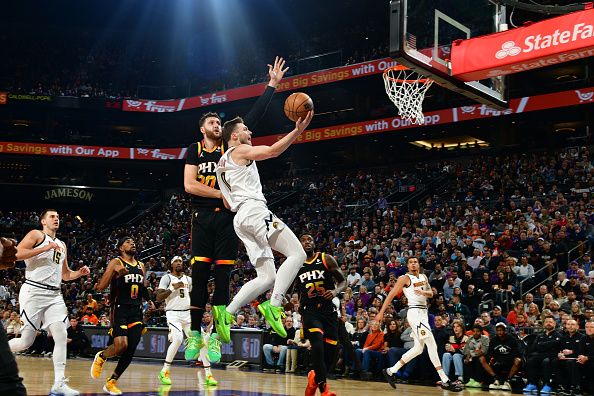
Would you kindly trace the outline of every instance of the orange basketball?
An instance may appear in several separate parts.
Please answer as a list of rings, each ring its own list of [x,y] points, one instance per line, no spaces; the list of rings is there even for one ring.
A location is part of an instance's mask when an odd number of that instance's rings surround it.
[[[284,110],[285,114],[291,121],[295,122],[299,118],[304,119],[309,111],[313,111],[314,107],[312,99],[306,94],[301,92],[297,92],[290,95],[286,100],[284,106]]]

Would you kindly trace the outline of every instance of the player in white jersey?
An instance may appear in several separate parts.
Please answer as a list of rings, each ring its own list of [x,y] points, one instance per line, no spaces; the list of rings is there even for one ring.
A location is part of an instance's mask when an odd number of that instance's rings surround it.
[[[171,343],[168,348],[164,365],[158,376],[160,381],[164,385],[171,385],[170,368],[172,362],[183,341],[184,335],[189,336],[191,330],[190,301],[190,292],[192,288],[192,278],[184,274],[183,259],[179,256],[174,256],[171,261],[170,272],[166,274],[161,278],[157,292],[156,302],[165,301],[165,309],[167,321],[169,329],[169,340]],[[216,386],[217,382],[213,376],[210,367],[210,359],[215,351],[220,351],[214,344],[220,344],[215,335],[211,336],[203,333],[204,346],[200,350],[200,359],[203,363],[206,374],[205,385],[212,386]],[[217,360],[220,359],[220,353]],[[209,350],[211,351],[210,357]]]
[[[10,340],[9,345],[13,352],[23,351],[32,345],[35,339],[36,331],[42,328],[47,329],[54,339],[53,359],[55,380],[50,395],[79,395],[78,391],[74,390],[68,386],[65,371],[67,348],[67,329],[69,325],[68,314],[61,292],[61,280],[70,281],[89,274],[88,266],[84,266],[77,271],[69,270],[67,259],[67,250],[65,244],[56,237],[60,222],[59,214],[54,209],[47,209],[41,215],[40,220],[44,230],[31,230],[17,246],[17,259],[25,261],[26,266],[25,275],[26,279],[19,292],[20,315],[24,323],[21,333],[21,337]]]
[[[426,344],[430,359],[441,379],[441,388],[457,392],[464,389],[452,383],[442,368],[433,334],[429,325],[427,299],[433,297],[429,282],[425,274],[421,274],[418,257],[409,257],[407,261],[408,273],[399,277],[395,285],[390,291],[375,320],[379,322],[383,319],[384,313],[395,297],[404,293],[408,301],[407,320],[412,330],[411,335],[415,343],[394,366],[383,370],[384,376],[392,387],[396,389],[396,379],[395,374],[407,363],[422,353]]]
[[[281,305],[285,294],[306,259],[306,255],[299,240],[289,228],[268,209],[262,190],[256,162],[276,157],[283,153],[308,126],[313,116],[313,112],[309,112],[305,118],[296,120],[295,129],[270,146],[252,146],[251,139],[252,133],[239,117],[225,123],[223,129],[223,140],[227,142],[229,148],[218,163],[217,176],[225,204],[236,214],[234,218],[234,229],[244,244],[251,262],[256,267],[257,277],[244,285],[226,309],[215,317],[215,324],[223,342],[228,342],[233,315],[237,310],[274,286],[273,292],[270,300],[260,304],[258,308],[275,332],[282,337],[286,337],[286,332],[281,319],[283,312]],[[285,255],[286,259],[276,274],[272,249]]]

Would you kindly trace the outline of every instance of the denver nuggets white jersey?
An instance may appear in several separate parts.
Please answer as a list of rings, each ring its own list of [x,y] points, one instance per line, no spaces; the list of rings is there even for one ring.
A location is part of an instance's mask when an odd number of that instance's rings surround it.
[[[415,290],[429,290],[429,284],[428,280],[424,274],[420,274],[416,276],[410,273],[404,274],[410,278],[410,285],[403,288],[403,292],[407,299],[409,307],[427,307],[427,297],[420,295],[415,294]]]
[[[231,154],[236,147],[232,147],[220,158],[216,172],[220,189],[223,195],[231,207],[231,211],[236,212],[242,204],[250,200],[259,201],[266,203],[266,200],[263,194],[258,170],[255,161],[251,161],[246,165],[239,166],[232,160]]]
[[[66,247],[64,243],[57,238],[53,239],[44,233],[44,240],[34,248],[44,247],[52,241],[57,244],[60,248],[51,249],[41,253],[31,258],[25,260],[26,268],[25,276],[27,280],[56,288],[60,288],[62,275],[62,268],[66,255]]]
[[[168,311],[181,311],[190,309],[190,293],[192,285],[192,281],[191,277],[184,275],[177,277],[169,272],[161,278],[158,288],[168,290],[171,284],[182,282],[184,286],[178,289],[173,290],[172,292],[165,300],[166,305],[165,310]]]

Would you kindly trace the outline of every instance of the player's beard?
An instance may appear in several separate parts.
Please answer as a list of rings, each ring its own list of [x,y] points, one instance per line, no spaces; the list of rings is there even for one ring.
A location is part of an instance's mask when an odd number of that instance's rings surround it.
[[[123,252],[127,253],[126,254],[132,257],[136,254],[136,248],[132,248]]]
[[[214,140],[221,140],[222,136],[222,130],[221,132],[220,128],[218,133],[213,130],[210,130],[206,128],[204,128],[204,133],[207,138]]]

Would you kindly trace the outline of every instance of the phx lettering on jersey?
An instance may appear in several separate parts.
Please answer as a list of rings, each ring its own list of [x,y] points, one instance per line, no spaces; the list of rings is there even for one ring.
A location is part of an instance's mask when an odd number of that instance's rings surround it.
[[[300,274],[299,276],[300,282],[303,282],[312,280],[325,279],[323,270],[313,270]]]
[[[217,163],[215,162],[203,162],[205,163],[201,163],[198,165],[198,169],[199,173],[213,173],[216,171]]]
[[[126,274],[124,277],[124,282],[127,283],[142,283],[143,281],[143,275],[139,274]]]

